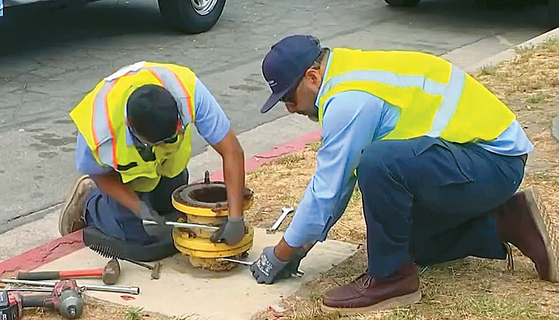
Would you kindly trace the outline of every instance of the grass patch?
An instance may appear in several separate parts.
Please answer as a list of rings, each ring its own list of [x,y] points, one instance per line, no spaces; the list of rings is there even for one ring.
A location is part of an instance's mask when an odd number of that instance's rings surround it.
[[[539,47],[550,51],[555,52],[559,51],[559,38],[555,37],[551,38],[549,38],[544,41]]]
[[[402,308],[391,311],[391,313],[381,318],[383,320],[410,320],[417,319],[418,315],[415,308],[409,307],[411,308]]]
[[[531,56],[536,50],[538,48],[532,45],[526,45],[524,46],[519,46],[514,49],[516,54],[523,56]]]
[[[143,319],[142,313],[144,309],[143,307],[129,306],[124,312],[125,318],[128,320],[138,320]]]
[[[495,74],[496,78],[500,80],[504,80],[511,77],[511,73],[509,72],[497,71]]]
[[[277,160],[275,162],[279,165],[285,166],[288,168],[292,168],[297,164],[305,159],[304,155],[296,153],[297,154],[292,154],[284,156]]]
[[[542,93],[536,93],[538,94],[533,95],[528,98],[528,102],[533,103],[539,103],[547,99],[547,95]]]
[[[307,144],[306,146],[311,150],[315,152],[317,152],[320,148],[322,145],[322,141],[315,141],[317,142],[312,142]]]
[[[497,72],[497,67],[493,65],[487,65],[485,66],[484,66],[479,69],[479,73],[482,75],[491,75],[491,76],[496,74]]]
[[[488,294],[472,297],[467,301],[465,301],[466,304],[465,309],[470,311],[469,313],[478,316],[493,319],[509,319],[513,318],[526,319],[542,319],[542,315],[540,313],[536,304],[528,301],[507,299],[498,299]]]

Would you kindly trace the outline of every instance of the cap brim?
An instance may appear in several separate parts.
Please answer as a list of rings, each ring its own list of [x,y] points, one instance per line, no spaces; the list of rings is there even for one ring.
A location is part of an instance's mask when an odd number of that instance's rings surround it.
[[[267,112],[274,107],[285,94],[289,91],[290,87],[288,87],[288,88],[280,92],[274,93],[272,93],[261,108],[260,111],[261,113],[265,113]]]

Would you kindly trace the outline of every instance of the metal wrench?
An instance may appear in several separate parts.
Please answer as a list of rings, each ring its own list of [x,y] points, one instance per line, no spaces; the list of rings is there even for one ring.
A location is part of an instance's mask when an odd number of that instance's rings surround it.
[[[174,226],[184,228],[194,228],[205,229],[213,231],[218,231],[219,227],[212,226],[199,224],[189,223],[184,223],[168,221],[164,223],[167,225]],[[149,220],[142,220],[143,225],[154,225],[159,224],[155,221]]]
[[[240,260],[229,258],[217,258],[216,261],[223,261],[241,264],[242,265],[250,266],[255,263],[253,262],[251,262]],[[298,277],[302,277],[304,274],[305,273],[301,270],[297,270],[296,272],[292,274],[293,276]]]
[[[140,292],[140,288],[135,286],[126,286],[104,285],[99,285],[88,284],[84,285],[78,285],[82,291],[89,290],[94,291],[98,291],[120,293],[138,295]],[[0,282],[4,283],[15,284],[19,284],[35,286],[48,287],[55,287],[57,282],[45,281],[20,280],[12,279],[1,279]]]
[[[295,208],[291,207],[284,207],[281,209],[281,213],[279,217],[269,229],[267,229],[267,233],[273,233],[277,231],[281,224],[289,214],[295,211]]]

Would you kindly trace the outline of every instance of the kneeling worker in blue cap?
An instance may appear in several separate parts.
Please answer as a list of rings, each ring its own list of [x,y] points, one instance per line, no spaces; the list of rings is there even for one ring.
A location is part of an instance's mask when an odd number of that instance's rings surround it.
[[[550,236],[536,202],[537,194],[533,188],[515,193],[522,180],[526,160],[533,147],[511,110],[474,78],[442,58],[421,52],[391,51],[366,51],[342,48],[324,49],[313,36],[296,35],[285,38],[274,45],[263,60],[262,70],[273,93],[260,111],[265,113],[281,100],[290,113],[297,113],[319,122],[322,127],[322,145],[317,155],[317,168],[281,241],[274,247],[265,248],[260,257],[250,268],[258,283],[271,283],[292,273],[315,242],[325,240],[330,229],[342,215],[357,182],[363,198],[363,208],[367,231],[368,270],[353,282],[326,292],[322,309],[344,312],[359,312],[414,303],[421,299],[418,273],[415,265],[427,265],[472,256],[504,260],[510,253],[509,243],[517,247],[534,262],[540,279],[558,281],[556,248],[551,247]]]

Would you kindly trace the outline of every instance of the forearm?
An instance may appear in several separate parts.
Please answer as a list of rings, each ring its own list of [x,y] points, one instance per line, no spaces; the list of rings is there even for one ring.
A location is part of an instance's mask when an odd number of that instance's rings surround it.
[[[233,217],[241,217],[243,214],[243,191],[245,184],[244,157],[242,150],[239,146],[239,152],[223,159],[223,167],[224,177],[227,193],[229,211],[229,215]]]
[[[275,250],[274,252],[277,258],[283,261],[287,261],[291,259],[296,248],[294,247],[289,246],[283,237],[280,242],[276,245]]]
[[[122,182],[118,173],[113,171],[113,172],[105,174],[95,175],[91,175],[92,180],[94,181],[98,188],[122,205],[131,210],[135,212],[138,212],[141,202],[137,194],[128,186]]]
[[[316,242],[309,243],[304,245],[300,247],[293,247],[289,246],[283,237],[280,241],[276,246],[274,252],[277,258],[283,261],[287,261],[293,258],[293,256],[297,250],[304,250],[302,251],[306,253],[314,246]]]
[[[219,144],[213,147],[222,155],[223,163],[224,181],[226,186],[229,212],[229,217],[240,218],[243,214],[243,192],[245,184],[244,155],[242,148],[231,130],[227,135]]]

